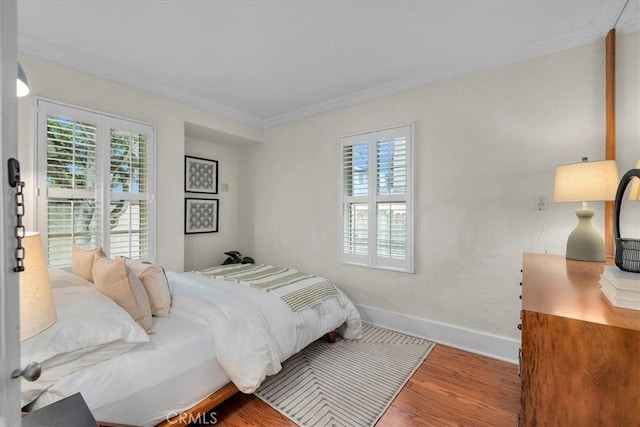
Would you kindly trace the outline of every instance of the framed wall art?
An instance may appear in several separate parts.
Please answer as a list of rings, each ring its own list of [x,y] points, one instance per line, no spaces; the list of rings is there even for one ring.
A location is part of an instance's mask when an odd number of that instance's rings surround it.
[[[218,194],[218,161],[196,157],[189,156],[185,156],[185,192],[197,193]]]
[[[219,200],[213,199],[185,198],[185,234],[209,233],[218,232]]]

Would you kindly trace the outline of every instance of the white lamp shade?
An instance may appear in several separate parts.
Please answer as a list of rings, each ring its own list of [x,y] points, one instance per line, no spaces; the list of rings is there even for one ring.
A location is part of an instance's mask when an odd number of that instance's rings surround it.
[[[39,233],[27,233],[22,242],[24,249],[24,271],[19,273],[20,293],[20,340],[23,341],[45,330],[56,321],[56,314],[48,272],[47,261]]]
[[[615,199],[619,178],[617,166],[614,160],[583,162],[564,165],[557,167],[556,174],[554,192],[554,202],[577,202],[600,201],[611,201]]]
[[[635,177],[633,178],[632,178],[630,190],[629,200],[640,200],[640,179],[636,177]],[[636,164],[635,168],[640,170],[640,159]]]

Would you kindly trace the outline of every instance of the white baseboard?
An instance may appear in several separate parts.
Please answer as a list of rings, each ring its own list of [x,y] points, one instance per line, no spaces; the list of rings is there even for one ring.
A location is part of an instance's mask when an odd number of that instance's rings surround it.
[[[360,305],[355,305],[361,315],[363,321],[374,325],[383,327],[427,339],[445,345],[515,364],[518,364],[518,350],[520,346],[520,341],[458,327],[403,314]]]

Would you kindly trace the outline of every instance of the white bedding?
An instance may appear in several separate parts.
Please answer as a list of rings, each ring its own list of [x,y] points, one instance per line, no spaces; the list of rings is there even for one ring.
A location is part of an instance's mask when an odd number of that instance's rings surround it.
[[[340,333],[347,338],[358,338],[361,333],[360,317],[354,306],[345,297],[346,305],[342,307],[337,299],[325,300],[321,307],[309,308],[295,314],[282,299],[269,293],[233,282],[210,278],[194,272],[178,274],[167,273],[172,290],[174,305],[172,312],[205,320],[211,328],[216,343],[225,343],[216,347],[218,360],[240,391],[251,393],[258,387],[267,375],[273,375],[281,369],[280,362],[285,360],[318,338],[344,324]]]
[[[215,350],[208,326],[201,322],[172,313],[169,318],[153,318],[156,333],[150,336],[151,340],[118,357],[78,371],[59,380],[38,399],[34,408],[41,407],[79,391],[97,420],[108,422],[143,426],[156,424],[177,413],[189,408],[229,382],[229,378],[215,358]]]
[[[306,309],[296,314],[280,298],[260,290],[221,280],[208,278],[197,273],[179,273],[167,272],[173,300],[170,317],[166,318],[153,318],[155,334],[150,335],[150,342],[140,344],[132,350],[115,358],[78,371],[59,380],[36,401],[36,408],[80,391],[97,420],[108,422],[141,425],[152,425],[164,421],[167,417],[187,409],[232,380],[241,391],[249,393],[254,391],[266,376],[278,373],[283,361],[326,333],[336,329],[346,338],[358,338],[361,333],[360,317],[354,306],[345,298],[342,305],[335,299],[327,300],[319,307]]]

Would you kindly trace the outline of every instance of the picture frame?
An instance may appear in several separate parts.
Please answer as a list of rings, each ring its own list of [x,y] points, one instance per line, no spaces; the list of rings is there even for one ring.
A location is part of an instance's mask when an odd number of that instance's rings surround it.
[[[185,219],[184,230],[185,234],[190,234],[211,233],[218,232],[219,216],[219,199],[185,198]]]
[[[185,187],[185,192],[194,193],[218,194],[218,160],[209,159],[191,156],[185,156],[185,179],[184,183]]]

